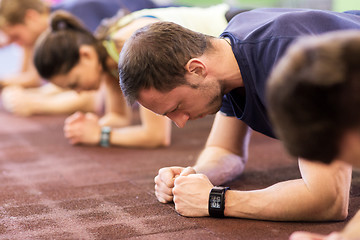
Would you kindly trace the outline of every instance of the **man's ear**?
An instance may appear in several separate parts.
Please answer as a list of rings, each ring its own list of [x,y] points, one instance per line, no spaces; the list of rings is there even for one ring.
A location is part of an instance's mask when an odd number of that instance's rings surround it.
[[[190,73],[195,74],[202,77],[206,77],[208,73],[207,72],[207,68],[205,63],[201,60],[197,58],[193,58],[189,60],[185,66],[185,68],[189,74]]]

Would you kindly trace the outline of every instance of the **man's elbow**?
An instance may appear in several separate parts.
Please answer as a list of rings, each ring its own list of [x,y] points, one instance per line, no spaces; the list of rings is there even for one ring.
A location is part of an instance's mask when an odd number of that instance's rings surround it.
[[[325,205],[323,202],[323,207],[319,208],[320,211],[318,216],[320,221],[324,220],[331,221],[341,221],[346,219],[348,215],[349,196],[348,195],[344,196],[341,194],[335,194],[332,196],[328,196]]]
[[[348,214],[348,209],[349,201],[347,197],[346,199],[341,197],[341,199],[338,198],[336,201],[336,202],[333,207],[332,216],[329,217],[333,218],[329,220],[344,220],[347,218]]]
[[[328,208],[330,209],[329,220],[343,220],[347,218],[348,214],[349,200],[350,196],[351,178],[352,168],[345,164],[336,162],[334,166],[338,167],[339,172],[338,170],[334,177],[335,181],[331,185],[331,189],[328,193],[328,204],[329,202]]]
[[[321,181],[317,181],[316,187],[312,188],[313,196],[313,200],[317,202],[314,206],[315,208],[312,209],[316,216],[317,220],[322,221],[338,221],[346,219],[348,215],[348,211],[350,194],[351,178],[352,168],[348,165],[341,162],[334,162],[330,167],[330,171],[326,174],[321,175],[322,177]]]

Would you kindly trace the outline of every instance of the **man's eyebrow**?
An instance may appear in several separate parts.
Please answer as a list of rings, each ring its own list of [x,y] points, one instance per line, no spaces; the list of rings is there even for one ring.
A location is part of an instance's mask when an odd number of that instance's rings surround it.
[[[177,105],[174,109],[167,111],[163,114],[161,115],[166,116],[168,116],[166,115],[177,110],[179,105]]]

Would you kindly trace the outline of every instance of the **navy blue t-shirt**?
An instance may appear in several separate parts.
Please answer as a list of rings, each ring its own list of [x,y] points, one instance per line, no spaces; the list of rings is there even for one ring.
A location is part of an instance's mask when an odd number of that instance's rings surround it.
[[[53,11],[61,9],[69,12],[80,19],[88,28],[91,32],[95,31],[97,27],[104,18],[108,18],[112,17],[121,9],[125,9],[131,12],[139,10],[146,8],[154,8],[158,6],[150,0],[73,0],[71,1],[65,1],[61,3],[57,4],[52,7],[51,11]]]
[[[290,44],[300,36],[311,35],[315,35],[331,31],[346,29],[360,29],[360,16],[348,13],[339,13],[328,11],[313,10],[305,9],[257,9],[239,14],[232,19],[221,36],[230,39],[233,52],[238,63],[244,84],[244,88],[238,88],[231,91],[223,97],[223,103],[220,111],[228,116],[234,116],[243,121],[251,128],[268,136],[275,138],[270,121],[267,114],[265,94],[266,82],[273,67],[284,53]]]

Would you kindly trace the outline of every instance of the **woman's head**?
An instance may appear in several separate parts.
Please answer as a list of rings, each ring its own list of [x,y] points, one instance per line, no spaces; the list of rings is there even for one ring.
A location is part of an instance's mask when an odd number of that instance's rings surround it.
[[[64,11],[57,11],[52,14],[50,22],[50,27],[39,40],[36,45],[34,55],[34,63],[39,73],[42,77],[51,81],[61,87],[83,90],[96,89],[99,85],[100,76],[103,70],[106,70],[106,63],[107,54],[101,43],[86,28],[80,21],[70,14]]]
[[[35,42],[38,37],[46,28],[48,23],[47,18],[49,11],[49,7],[41,0],[0,0],[0,29],[9,37],[10,41],[14,42],[20,45],[28,46],[32,46]]]

